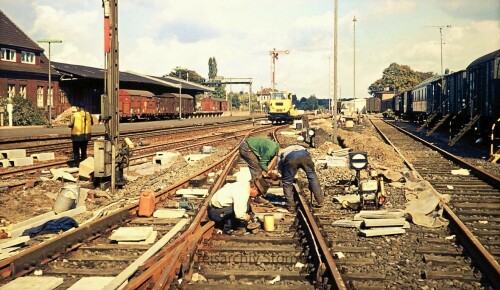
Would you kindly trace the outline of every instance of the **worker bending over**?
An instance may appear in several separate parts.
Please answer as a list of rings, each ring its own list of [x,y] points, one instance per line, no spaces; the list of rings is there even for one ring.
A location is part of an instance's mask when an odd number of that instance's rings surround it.
[[[310,154],[303,146],[297,145],[293,145],[285,148],[279,153],[278,169],[282,176],[282,180],[284,195],[287,200],[286,204],[288,211],[295,212],[295,204],[293,200],[293,181],[299,169],[303,169],[305,171],[309,185],[309,190],[312,192],[317,203],[316,206],[322,206],[323,204],[324,198],[317,175],[316,175],[314,163]]]

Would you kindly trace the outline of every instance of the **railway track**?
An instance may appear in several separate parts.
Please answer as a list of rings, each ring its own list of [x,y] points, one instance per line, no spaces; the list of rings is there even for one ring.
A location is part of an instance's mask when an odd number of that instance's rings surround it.
[[[200,211],[191,226],[192,230],[187,232],[177,240],[177,244],[162,250],[162,254],[145,263],[144,270],[129,282],[125,289],[164,289],[169,288],[196,289],[234,289],[234,287],[245,289],[255,289],[255,287],[263,287],[271,289],[345,289],[343,283],[314,218],[309,206],[301,195],[296,194],[297,214],[289,215],[286,210],[280,210],[276,207],[271,208],[253,205],[253,210],[261,220],[272,217],[275,222],[275,230],[271,232],[258,231],[242,237],[221,235],[214,230],[213,222],[205,222],[206,207],[211,196],[206,200],[204,209]],[[234,170],[226,168],[220,177],[226,176]],[[238,163],[236,153],[233,158],[233,163]],[[216,185],[215,190],[222,185],[223,181]],[[282,193],[276,196],[283,201]],[[295,187],[296,193],[301,190]]]
[[[234,125],[222,124],[213,125],[206,129],[197,129],[190,130],[184,127],[182,131],[173,130],[167,134],[164,129],[157,133],[149,132],[149,137],[154,136],[156,140],[146,140],[150,145],[145,145],[139,146],[132,150],[132,154],[136,157],[131,157],[132,164],[136,164],[140,160],[145,157],[150,157],[155,155],[157,151],[168,150],[185,146],[189,148],[190,144],[197,143],[207,145],[212,143],[219,139],[232,137],[237,138],[243,132],[252,128],[248,126],[248,122],[240,125],[241,127],[233,128]],[[15,167],[9,167],[0,172],[0,179],[7,179],[13,177],[28,177],[28,181],[40,176],[42,170],[47,170],[56,167],[66,166],[68,162],[67,159],[59,157],[57,161],[51,162],[43,162],[37,163],[31,166]],[[54,145],[47,145],[46,149],[38,148],[42,151],[48,151]],[[22,184],[19,180],[11,185],[18,186]],[[161,140],[161,136],[169,136],[165,140]],[[132,140],[138,140],[142,139],[134,136]],[[207,129],[210,129],[211,133],[207,133]],[[144,141],[136,141],[138,144]],[[64,150],[72,150],[69,147]]]
[[[371,119],[372,123],[383,136],[389,142],[406,158],[407,165],[442,194],[447,194],[451,195],[451,201],[447,204],[442,203],[445,217],[449,219],[451,234],[455,235],[453,239],[455,249],[442,245],[447,243],[429,236],[427,249],[419,249],[420,253],[424,255],[424,260],[432,264],[444,264],[455,265],[439,271],[434,267],[430,267],[424,271],[424,277],[431,279],[454,279],[477,280],[479,276],[474,273],[467,275],[456,265],[456,259],[449,259],[450,256],[455,257],[463,250],[463,257],[466,261],[479,268],[485,276],[482,281],[487,280],[486,284],[496,289],[500,285],[499,248],[498,212],[500,208],[499,185],[499,179],[476,167],[415,136],[411,135],[381,120]],[[451,172],[460,169],[466,169],[465,175],[455,175]],[[421,239],[426,240],[424,232]]]
[[[113,230],[124,226],[135,227],[139,225],[145,225],[158,233],[155,241],[161,240],[170,235],[170,239],[174,238],[181,234],[189,222],[177,219],[150,219],[137,217],[138,202],[119,208],[106,216],[98,218],[42,243],[29,248],[10,258],[0,261],[1,285],[15,277],[24,276],[39,270],[48,275],[54,275],[58,277],[64,277],[64,283],[60,289],[65,289],[79,278],[90,275],[115,276],[134,264],[133,257],[148,259],[140,255],[152,250],[149,245],[118,245],[108,238]],[[205,177],[218,171],[228,162],[229,156],[226,157],[198,172],[193,173],[179,181],[155,193],[156,208],[161,207],[166,203],[179,202],[179,198],[175,196],[177,190],[190,186],[190,181]],[[197,210],[203,202],[203,199],[194,199],[193,202]],[[256,128],[253,133],[265,132],[271,128]],[[243,139],[230,138],[235,142],[231,143],[235,146]],[[191,146],[199,147],[198,143]],[[136,264],[142,264],[140,260]],[[175,228],[175,233],[171,232]]]

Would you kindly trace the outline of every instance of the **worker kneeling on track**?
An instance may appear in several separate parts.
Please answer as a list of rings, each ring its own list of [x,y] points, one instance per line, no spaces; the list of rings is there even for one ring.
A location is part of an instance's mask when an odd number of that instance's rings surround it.
[[[305,171],[309,185],[309,189],[313,194],[318,206],[322,206],[323,204],[324,198],[317,175],[316,175],[314,163],[310,154],[303,146],[297,145],[293,145],[285,148],[279,153],[278,169],[282,176],[283,189],[286,200],[288,211],[295,212],[295,205],[293,201],[293,183],[295,176],[300,168]]]
[[[207,214],[209,219],[215,222],[215,227],[221,229],[227,234],[234,233],[232,234],[241,235],[246,233],[246,224],[254,217],[249,204],[249,199],[258,197],[260,193],[254,182],[248,181],[239,181],[234,183],[227,183],[214,194],[209,203]]]

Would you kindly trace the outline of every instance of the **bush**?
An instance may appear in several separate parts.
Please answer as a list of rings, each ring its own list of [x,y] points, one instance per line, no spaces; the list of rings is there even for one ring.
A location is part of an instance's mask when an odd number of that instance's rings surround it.
[[[14,126],[40,125],[43,125],[48,123],[47,119],[42,112],[35,108],[31,102],[21,97],[17,96],[12,98],[13,109],[12,113],[13,117],[12,121]],[[0,106],[5,108],[5,112],[4,119],[8,120],[8,114],[6,109],[9,99],[7,98],[0,98]]]

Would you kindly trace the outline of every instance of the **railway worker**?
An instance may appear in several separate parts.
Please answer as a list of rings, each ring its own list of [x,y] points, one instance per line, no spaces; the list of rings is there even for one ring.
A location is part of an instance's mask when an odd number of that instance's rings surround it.
[[[87,149],[88,143],[91,138],[91,134],[93,122],[93,120],[89,112],[85,111],[83,103],[78,103],[75,105],[77,110],[72,114],[69,126],[71,129],[71,136],[73,148],[73,152],[74,166],[78,167],[80,162],[87,158]]]
[[[246,222],[250,221],[251,215],[251,209],[249,203],[249,199],[258,197],[259,192],[254,182],[248,181],[240,181],[232,183],[227,183],[213,195],[209,203],[207,212],[208,218],[216,223],[215,227],[221,229],[223,228],[226,233],[230,232],[234,229],[234,234],[244,234],[246,231]]]
[[[285,198],[287,199],[286,206],[289,211],[294,212],[295,210],[295,204],[293,200],[293,181],[299,169],[303,169],[305,171],[309,185],[309,189],[312,193],[317,203],[316,206],[321,207],[324,201],[324,196],[321,189],[320,183],[315,171],[315,165],[309,152],[303,146],[297,145],[293,145],[285,148],[279,153],[278,170],[282,176],[282,181]]]
[[[254,182],[260,177],[268,175],[269,170],[268,166],[277,154],[279,150],[279,144],[268,139],[267,138],[249,137],[242,142],[239,147],[239,152],[241,157],[248,165],[250,170],[251,176],[252,181]],[[261,194],[265,195],[265,191]]]

